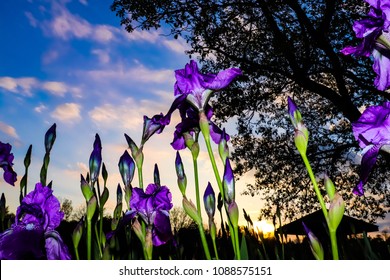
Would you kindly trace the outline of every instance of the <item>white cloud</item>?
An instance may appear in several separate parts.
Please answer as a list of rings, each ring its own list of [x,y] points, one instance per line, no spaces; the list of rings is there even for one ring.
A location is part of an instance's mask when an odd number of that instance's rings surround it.
[[[47,108],[44,104],[40,104],[40,105],[35,107],[34,110],[35,112],[40,113],[41,113],[47,109]]]
[[[4,77],[0,77],[0,88],[2,88],[10,92],[20,94],[27,96],[31,96],[32,94],[31,89],[37,86],[38,82],[35,78],[27,77],[20,78]]]
[[[44,91],[52,95],[59,97],[64,97],[67,92],[71,93],[75,97],[80,97],[81,93],[81,89],[77,87],[70,86],[63,82],[55,81],[51,81],[43,82],[36,79],[37,78],[29,77],[16,78],[8,77],[0,77],[0,87],[10,92],[27,96],[33,96],[33,93],[38,90]]]
[[[93,37],[94,39],[99,42],[106,43],[111,41],[115,38],[114,33],[118,31],[114,28],[107,25],[98,25],[92,29],[94,30]]]
[[[110,62],[110,57],[108,52],[101,49],[93,49],[91,53],[97,56],[98,59],[100,63],[104,64],[108,64],[106,63]]]
[[[7,135],[12,137],[16,139],[19,139],[19,137],[17,133],[15,128],[7,124],[0,121],[0,131],[4,132]]]
[[[86,0],[79,0],[80,3],[86,6],[88,5],[88,1]]]
[[[113,65],[109,67],[111,68],[96,70],[87,71],[86,75],[95,80],[101,80],[106,79],[112,81],[123,81],[127,83],[130,81],[134,81],[146,83],[154,82],[155,83],[174,83],[174,78],[173,71],[169,69],[157,70],[149,69],[141,65],[135,66],[137,67],[127,68],[122,65]]]
[[[56,107],[56,109],[52,112],[51,116],[55,119],[61,122],[68,123],[73,123],[78,121],[81,120],[80,109],[81,109],[81,105],[74,103],[66,103]]]
[[[51,82],[45,82],[42,84],[42,88],[46,90],[52,94],[58,96],[63,97],[67,91],[68,90],[66,84],[65,84],[61,82],[49,81]]]
[[[186,43],[184,39],[181,38],[174,40],[164,40],[162,44],[172,51],[177,53],[184,54],[186,50],[190,49],[190,46]]]

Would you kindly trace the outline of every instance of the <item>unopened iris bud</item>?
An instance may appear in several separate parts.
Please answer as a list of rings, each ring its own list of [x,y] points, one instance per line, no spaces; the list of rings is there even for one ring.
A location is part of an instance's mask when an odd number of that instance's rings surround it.
[[[182,160],[178,151],[176,153],[175,165],[177,177],[177,180],[179,188],[183,196],[185,196],[187,181]]]
[[[203,224],[202,223],[201,217],[200,217],[196,208],[194,204],[185,197],[183,197],[182,203],[184,211],[186,212],[188,216],[189,216],[199,225]]]
[[[194,142],[196,143],[192,143],[194,144],[192,145],[190,150],[194,160],[196,160],[198,158],[200,149],[199,144],[198,142]]]
[[[6,208],[6,201],[4,193],[2,193],[0,201],[0,208],[1,218],[1,222],[3,222],[5,218]]]
[[[143,233],[142,227],[141,225],[137,219],[135,219],[132,225],[132,227],[135,233],[141,242],[143,245],[145,241],[145,237]]]
[[[155,185],[160,186],[161,186],[160,182],[160,178],[158,166],[159,165],[155,164],[154,169],[154,181]]]
[[[234,201],[230,203],[228,207],[228,211],[229,219],[233,226],[233,227],[237,227],[238,226],[239,212],[238,207],[235,201]]]
[[[302,120],[302,118],[297,106],[293,100],[289,97],[288,98],[288,110],[291,121],[295,129],[296,127],[297,129],[297,124],[301,122]]]
[[[92,220],[92,218],[95,212],[97,205],[97,203],[96,196],[92,196],[92,197],[87,203],[87,220]]]
[[[122,203],[123,195],[122,190],[120,186],[120,184],[118,184],[117,189],[117,204],[118,204]]]
[[[126,134],[124,134],[126,140],[131,151],[133,158],[136,155],[139,149],[138,147],[132,139],[131,137],[130,137]]]
[[[235,199],[235,184],[233,172],[231,167],[229,158],[226,158],[225,167],[223,178],[224,196],[225,201],[229,206]]]
[[[202,132],[203,136],[207,142],[210,138],[210,127],[209,120],[206,115],[204,111],[203,110],[199,112],[199,125]]]
[[[335,187],[331,179],[326,175],[325,174],[324,180],[325,188],[330,200],[332,201],[335,195]]]
[[[306,154],[308,143],[308,131],[306,128],[302,127],[301,126],[302,130],[295,130],[294,141],[297,148],[300,154]],[[299,124],[298,126],[300,126]]]
[[[192,145],[195,143],[195,139],[194,138],[190,132],[183,132],[183,135],[185,143],[187,148],[191,149]]]
[[[109,191],[107,187],[104,187],[103,193],[102,194],[100,198],[100,208],[103,208],[108,199],[109,195]]]
[[[337,193],[336,193],[330,204],[329,211],[329,226],[330,230],[336,231],[336,230],[340,223],[343,217],[345,209],[345,204],[341,196]]]
[[[127,151],[126,149],[123,154],[120,158],[118,165],[122,180],[125,186],[129,186],[132,182],[135,170],[135,164],[133,160]]]
[[[103,161],[102,168],[102,176],[105,183],[107,182],[108,177],[108,173],[105,165]]]
[[[78,248],[78,246],[82,236],[84,224],[84,220],[82,218],[78,223],[73,231],[72,236],[72,240],[75,248]]]
[[[93,184],[95,183],[99,175],[102,159],[101,151],[102,151],[101,141],[99,136],[97,133],[95,136],[95,140],[93,146],[93,150],[90,156],[89,163],[90,174],[90,178]]]
[[[221,137],[221,141],[219,142],[218,147],[220,158],[221,158],[223,163],[227,162],[226,161],[226,159],[229,155],[229,149],[228,147],[226,138],[227,136],[225,129],[223,128]]]
[[[302,222],[304,229],[309,239],[310,246],[313,254],[314,256],[317,260],[323,260],[324,258],[324,252],[321,244],[318,239],[308,227]]]
[[[81,190],[86,201],[88,202],[91,198],[93,196],[93,192],[90,186],[86,180],[84,178],[82,174],[81,177]]]
[[[129,186],[125,186],[124,190],[125,194],[125,199],[127,207],[130,208],[130,201],[132,193],[132,189],[131,185]]]
[[[49,153],[51,150],[55,141],[56,137],[56,124],[54,123],[49,129],[46,133],[45,136],[45,147],[46,153]]]
[[[214,216],[215,212],[215,194],[211,185],[210,182],[209,182],[206,188],[203,199],[206,212],[210,219]]]

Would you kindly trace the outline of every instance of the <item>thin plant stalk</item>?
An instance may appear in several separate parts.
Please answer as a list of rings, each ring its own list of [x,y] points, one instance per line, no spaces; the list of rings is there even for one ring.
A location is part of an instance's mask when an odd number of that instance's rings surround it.
[[[310,164],[305,153],[301,153],[302,158],[304,162],[306,168],[308,172],[314,188],[314,190],[317,196],[317,198],[321,206],[322,211],[327,222],[330,235],[332,254],[334,260],[338,260],[339,258],[337,243],[337,239],[336,232],[335,230],[331,230],[329,226],[329,217],[324,200],[321,194],[316,180]]]
[[[216,162],[211,145],[210,138],[210,133],[208,125],[208,121],[205,123],[207,119],[204,112],[202,111],[198,114],[200,114],[200,126],[202,133],[207,149],[208,153],[212,166],[213,170],[217,183],[219,189],[222,196],[222,199],[225,200],[225,197],[222,184],[221,177],[220,177]],[[240,251],[238,239],[238,229],[237,227],[233,227],[230,221],[226,204],[224,202],[226,212],[228,216],[228,217],[230,232],[233,233],[231,236],[234,252],[238,261],[240,258]],[[237,238],[235,237],[236,235],[237,233]]]
[[[91,242],[92,236],[92,231],[91,224],[91,220],[87,218],[86,223],[87,221],[87,260],[91,260],[91,248],[92,240]]]

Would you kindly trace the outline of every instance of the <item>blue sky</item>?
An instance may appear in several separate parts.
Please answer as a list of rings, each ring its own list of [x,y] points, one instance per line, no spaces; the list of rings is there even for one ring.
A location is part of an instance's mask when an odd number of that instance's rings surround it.
[[[161,112],[165,113],[173,100],[174,70],[182,68],[190,60],[184,52],[187,48],[186,42],[161,35],[163,31],[139,31],[129,34],[120,26],[119,20],[109,8],[111,1],[89,1],[85,0],[61,1],[16,0],[0,2],[0,32],[3,42],[0,46],[0,141],[13,144],[14,168],[19,177],[14,188],[0,179],[1,191],[5,193],[7,201],[13,211],[17,208],[20,180],[24,173],[23,159],[29,145],[33,144],[32,159],[28,180],[29,192],[38,180],[44,154],[44,134],[53,123],[57,123],[57,139],[51,154],[48,176],[48,180],[53,180],[54,193],[59,197],[71,199],[75,209],[84,202],[80,189],[80,174],[86,175],[95,134],[99,133],[103,148],[103,159],[109,174],[109,188],[111,196],[107,206],[110,214],[114,206],[116,186],[121,180],[117,166],[119,158],[127,147],[124,132],[139,143],[142,131],[143,115],[151,116]],[[153,170],[155,162],[159,165],[162,183],[171,188],[174,206],[181,206],[181,196],[177,186],[174,165],[175,151],[168,145],[172,140],[174,126],[178,121],[178,115],[174,115],[171,124],[162,134],[153,136],[145,146],[144,179],[146,184],[153,182]],[[260,197],[242,197],[238,195],[237,202],[256,220],[260,207]],[[206,186],[208,181],[217,186],[205,151],[200,154],[201,185]],[[184,151],[182,155],[189,180],[188,196],[194,199],[191,183],[191,167],[190,154]],[[241,193],[248,180],[252,180],[250,175],[237,181],[237,194]]]

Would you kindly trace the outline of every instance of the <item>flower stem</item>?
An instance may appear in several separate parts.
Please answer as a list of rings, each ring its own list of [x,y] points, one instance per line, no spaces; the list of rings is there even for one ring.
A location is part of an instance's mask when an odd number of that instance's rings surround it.
[[[314,190],[320,203],[322,210],[323,213],[328,226],[328,228],[330,235],[332,254],[334,260],[338,260],[339,259],[337,242],[336,232],[335,230],[331,230],[329,226],[329,215],[323,198],[320,192],[318,185],[311,167],[306,155],[307,154],[301,154],[303,160],[305,165],[308,172],[314,188]]]
[[[91,220],[89,219],[86,220],[87,224],[87,259],[90,260],[91,260],[91,243],[92,245],[91,238],[92,234],[91,225]]]
[[[331,241],[332,255],[334,260],[339,260],[338,248],[337,241],[336,230],[330,230],[330,237]]]
[[[202,224],[198,224],[198,227],[200,234],[201,239],[205,254],[207,260],[211,260],[211,256],[209,250],[206,238],[204,231],[203,225]]]

